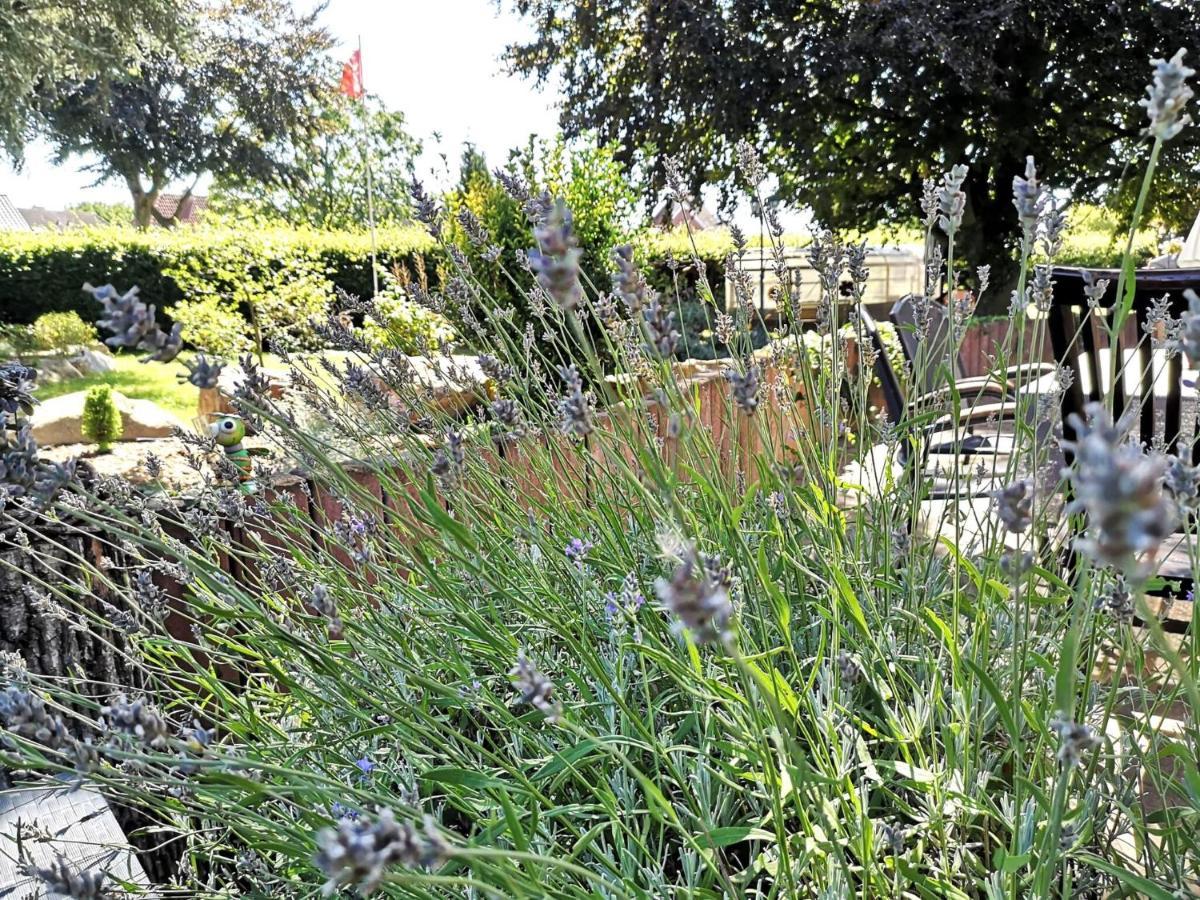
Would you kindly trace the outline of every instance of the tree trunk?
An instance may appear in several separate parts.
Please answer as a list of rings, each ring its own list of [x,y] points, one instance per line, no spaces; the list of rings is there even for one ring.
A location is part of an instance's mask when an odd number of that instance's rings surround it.
[[[134,223],[139,230],[147,230],[154,221],[155,206],[159,193],[158,189],[145,190],[137,178],[126,178],[131,195],[134,214]]]
[[[126,181],[131,194],[135,225],[139,230],[147,230],[153,223],[165,228],[172,228],[178,223],[177,217],[180,209],[191,196],[193,188],[189,188],[181,197],[171,215],[165,215],[158,211],[156,205],[161,193],[162,185],[155,183],[149,190],[142,187],[140,179],[135,176],[127,176]]]
[[[104,699],[115,689],[135,690],[141,684],[129,657],[127,639],[118,629],[108,624],[114,609],[126,605],[120,598],[110,597],[100,584],[88,587],[90,580],[75,560],[81,557],[103,566],[103,548],[99,542],[79,535],[55,534],[52,541],[34,541],[28,551],[8,544],[0,545],[0,651],[19,655],[32,674],[59,679],[81,693]],[[39,581],[63,588],[68,597],[57,597],[39,587]]]
[[[990,286],[981,300],[976,314],[1004,314],[1008,311],[1012,290],[1016,287],[1019,267],[1015,258],[1014,246],[1019,240],[1019,227],[1010,194],[990,185],[982,178],[966,184],[967,205],[962,228],[956,240],[956,268],[960,273],[969,266],[968,283],[974,286],[976,267],[982,264],[991,265]],[[1021,171],[1005,165],[997,166],[996,185],[1012,185],[1012,175]]]

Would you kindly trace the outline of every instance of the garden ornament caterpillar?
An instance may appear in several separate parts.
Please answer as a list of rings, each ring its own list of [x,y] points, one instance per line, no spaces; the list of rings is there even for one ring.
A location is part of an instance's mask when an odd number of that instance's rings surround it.
[[[247,448],[242,444],[246,434],[245,424],[240,416],[224,413],[216,413],[212,415],[213,420],[208,429],[218,445],[222,447],[226,458],[237,470],[242,492],[249,494],[254,493],[257,487],[253,481],[252,456],[265,455],[269,452],[262,448]]]

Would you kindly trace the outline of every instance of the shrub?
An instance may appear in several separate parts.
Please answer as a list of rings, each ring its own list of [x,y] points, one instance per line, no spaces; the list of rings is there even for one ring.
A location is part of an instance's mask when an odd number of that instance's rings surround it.
[[[179,321],[194,323],[191,328],[185,327],[183,338],[200,348],[229,356],[230,352],[200,343],[197,319],[204,321],[228,320],[230,314],[241,319],[240,329],[258,351],[276,343],[286,351],[319,349],[319,344],[312,326],[313,319],[323,322],[333,299],[333,286],[321,266],[319,256],[304,248],[276,249],[274,245],[265,243],[254,247],[229,245],[204,257],[190,257],[165,270],[185,294],[186,299],[165,312]],[[226,340],[226,345],[245,343],[240,335]]]
[[[84,438],[89,442],[96,444],[99,453],[107,453],[111,451],[113,443],[119,440],[123,432],[123,421],[113,396],[111,385],[95,385],[87,390],[81,420],[81,431]]]
[[[46,311],[76,311],[85,321],[94,322],[100,314],[99,306],[79,289],[83,283],[139,284],[147,301],[156,304],[160,312],[186,298],[184,288],[175,280],[174,273],[218,272],[208,289],[229,297],[247,281],[265,275],[298,259],[312,266],[336,287],[358,297],[371,295],[370,237],[366,233],[328,232],[253,224],[225,225],[139,231],[127,228],[107,227],[48,232],[0,232],[0,321],[29,324]],[[378,254],[382,267],[423,265],[436,283],[440,257],[428,235],[414,228],[386,228],[377,232]],[[232,262],[246,263],[246,271],[241,270]]]
[[[1068,210],[1068,228],[1063,248],[1056,258],[1060,264],[1093,268],[1117,268],[1128,236],[1124,224],[1109,211],[1092,205],[1081,204]],[[1157,236],[1153,229],[1143,228],[1136,235],[1133,251],[1135,263],[1141,265],[1159,254]]]
[[[247,333],[250,327],[246,320],[229,301],[219,296],[210,295],[201,299],[179,303],[170,310],[171,317],[183,326],[181,333],[183,340],[202,351],[227,359],[233,359],[253,346],[253,342]]]
[[[74,347],[87,345],[96,341],[96,332],[94,327],[86,322],[75,312],[45,313],[35,321],[32,327],[32,338],[38,349],[65,352]]]
[[[456,333],[446,318],[418,304],[409,292],[410,276],[402,270],[384,273],[383,288],[373,304],[372,312],[367,315],[362,326],[363,335],[370,345],[377,349],[389,348],[410,355],[436,350],[440,345],[454,340]]]
[[[38,349],[33,333],[32,326],[25,324],[0,322],[0,354],[23,359],[29,354]]]
[[[611,251],[633,235],[635,198],[624,179],[610,147],[586,143],[570,147],[561,140],[550,143],[533,142],[506,165],[507,175],[518,180],[533,200],[544,193],[567,204],[574,216],[574,228],[582,255],[583,280],[606,290],[611,273]],[[534,280],[521,260],[531,245],[529,218],[525,203],[511,195],[487,167],[483,158],[468,151],[464,156],[462,183],[459,190],[447,196],[448,243],[462,252],[470,263],[476,294],[472,301],[478,319],[498,308],[513,307],[517,312],[516,324],[521,328],[532,314],[528,293]],[[480,239],[473,238],[458,220],[465,210],[482,225],[484,236]],[[471,332],[458,321],[459,330],[469,337]]]

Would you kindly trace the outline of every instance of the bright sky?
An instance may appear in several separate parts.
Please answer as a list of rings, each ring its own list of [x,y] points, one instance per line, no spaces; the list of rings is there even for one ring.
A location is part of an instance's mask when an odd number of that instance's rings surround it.
[[[361,35],[367,91],[378,94],[389,108],[401,110],[407,117],[410,133],[421,139],[427,151],[420,162],[423,178],[432,169],[443,168],[438,149],[445,153],[455,171],[463,142],[472,140],[495,166],[503,161],[509,148],[524,144],[531,133],[550,138],[556,131],[555,89],[539,93],[532,82],[504,74],[500,56],[506,44],[525,35],[525,26],[515,15],[497,13],[494,0],[329,0],[323,19],[341,45],[335,52],[348,58]],[[18,207],[60,208],[84,200],[129,202],[128,193],[119,181],[89,188],[95,177],[78,170],[87,160],[73,160],[60,167],[53,166],[48,145],[30,145],[23,170],[17,173],[5,162],[0,162],[0,188]]]

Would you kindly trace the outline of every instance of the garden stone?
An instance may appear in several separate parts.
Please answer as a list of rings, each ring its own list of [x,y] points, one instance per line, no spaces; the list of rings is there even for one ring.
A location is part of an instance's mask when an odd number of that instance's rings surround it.
[[[72,360],[64,357],[55,357],[47,356],[36,360],[36,368],[38,372],[38,383],[44,385],[57,383],[65,380],[82,377],[83,373],[75,365]]]
[[[82,415],[86,391],[80,391],[47,400],[37,406],[31,419],[33,437],[40,445],[47,446],[85,442],[81,430]],[[112,395],[122,418],[123,428],[122,441],[167,437],[174,433],[175,428],[186,428],[185,423],[176,416],[148,400],[132,399],[114,391]]]
[[[117,366],[114,357],[110,354],[87,348],[82,348],[77,355],[71,358],[71,364],[85,376],[105,374],[116,370]]]
[[[89,347],[79,347],[69,354],[64,354],[52,352],[40,353],[30,360],[30,364],[39,371],[38,383],[44,385],[57,383],[67,379],[87,377],[109,373],[116,369],[116,361],[111,355]]]

